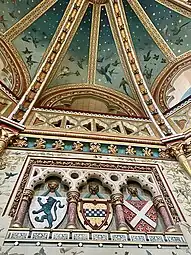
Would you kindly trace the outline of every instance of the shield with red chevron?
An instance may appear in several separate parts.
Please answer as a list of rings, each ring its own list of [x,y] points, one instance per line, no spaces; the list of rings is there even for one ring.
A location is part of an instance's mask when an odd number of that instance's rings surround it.
[[[124,200],[123,208],[125,219],[130,226],[131,226],[133,230],[144,232],[151,232],[155,230],[157,226],[157,219],[158,221],[157,211],[156,211],[152,201],[136,200],[126,200],[125,202]]]

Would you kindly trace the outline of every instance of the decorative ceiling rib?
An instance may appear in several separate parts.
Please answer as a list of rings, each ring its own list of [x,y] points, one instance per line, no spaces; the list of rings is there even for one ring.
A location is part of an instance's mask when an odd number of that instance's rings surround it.
[[[92,13],[92,5],[89,5],[83,18],[82,19],[80,24],[76,31],[72,33],[74,36],[68,48],[66,47],[61,54],[62,55],[62,59],[60,63],[56,65],[57,70],[52,78],[51,82],[47,86],[47,88],[56,87],[60,85],[84,83],[88,82],[87,81],[88,73],[88,69],[90,38],[91,33]]]
[[[26,30],[14,39],[12,43],[17,49],[27,66],[32,79],[34,77],[40,61],[54,34],[66,8],[68,1],[58,0],[52,7],[48,9],[49,10],[38,19],[33,22]]]
[[[156,0],[156,2],[158,2],[175,11],[183,15],[189,17],[187,18],[191,18],[191,6],[188,1],[189,0],[167,0],[169,1],[165,0]]]
[[[127,0],[132,9],[135,13],[144,26],[147,31],[152,38],[158,46],[163,53],[168,59],[169,61],[173,61],[174,60],[176,56],[175,55],[164,39],[151,21],[147,14],[142,7],[138,0]]]
[[[21,106],[10,115],[11,119],[18,111],[22,124],[28,116],[26,112],[32,109],[33,105],[40,107],[36,102],[41,102],[43,97],[50,92],[54,94],[59,90],[59,97],[72,85],[72,93],[75,93],[79,100],[70,99],[70,106],[82,104],[82,100],[77,93],[81,87],[93,88],[95,94],[91,94],[93,104],[98,105],[97,101],[101,94],[95,92],[100,90],[100,85],[115,97],[123,98],[128,109],[128,102],[131,107],[124,112],[133,114],[132,105],[140,107],[140,113],[145,115],[144,110],[157,126],[164,126],[166,134],[170,129],[149,91],[153,91],[155,98],[157,89],[155,88],[160,76],[171,70],[182,57],[189,55],[191,48],[190,44],[191,34],[190,6],[186,3],[175,0],[120,0],[116,1],[108,0],[91,0],[45,0],[29,0],[21,7],[21,0],[9,2],[1,1],[0,6],[0,28],[2,32],[0,36],[17,60],[24,71],[26,80],[25,91],[28,81],[29,72],[33,80],[21,102]],[[162,110],[167,108],[167,94],[163,94],[163,103]],[[58,104],[62,109],[68,106],[60,100]],[[30,102],[26,102],[28,92],[32,98]],[[114,107],[116,112],[125,113]],[[111,104],[108,111],[113,111]],[[188,94],[189,90],[184,92],[184,96]],[[99,107],[104,103],[100,101]],[[76,93],[73,89],[76,85]],[[162,87],[160,83],[160,93]],[[157,103],[161,101],[156,99]]]
[[[164,38],[167,43],[174,53],[178,56],[182,54],[191,50],[191,44],[190,46],[191,37],[191,33],[189,33],[189,32],[191,28],[191,19],[184,16],[170,9],[159,3],[158,3],[154,0],[144,1],[146,0],[139,0],[140,3],[151,20]]]
[[[12,40],[25,30],[28,27],[37,19],[42,15],[53,5],[58,1],[56,0],[42,0],[40,4],[39,4],[34,8],[25,16],[20,20],[18,21],[4,33],[4,37],[7,41]],[[22,11],[24,10],[25,4],[24,6],[22,2]],[[2,8],[4,4],[2,0],[1,6],[0,4],[1,8]],[[31,2],[32,1],[27,1],[26,4]],[[15,2],[16,5],[16,1],[14,1],[12,3]],[[11,0],[10,2],[11,4]],[[40,2],[39,0],[38,2]]]

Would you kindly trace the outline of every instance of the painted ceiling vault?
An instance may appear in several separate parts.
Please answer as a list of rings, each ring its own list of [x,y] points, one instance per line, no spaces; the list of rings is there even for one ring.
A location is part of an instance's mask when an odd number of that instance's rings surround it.
[[[82,10],[75,20],[75,24],[69,33],[57,61],[49,75],[40,97],[36,103],[36,107],[46,107],[66,109],[94,111],[115,113],[146,116],[144,109],[141,102],[124,53],[123,45],[117,30],[117,25],[111,7],[112,0],[104,1],[84,1]],[[191,53],[191,12],[185,10],[180,7],[174,8],[167,1],[159,0],[120,0],[128,32],[129,31],[132,45],[135,51],[140,68],[148,88],[155,97],[159,97],[157,93],[162,77],[168,74],[173,66]],[[0,0],[0,39],[10,47],[11,54],[15,56],[25,75],[25,87],[29,86],[49,52],[65,21],[74,2],[73,0]],[[164,105],[159,105],[162,111],[172,107],[191,95],[190,65],[175,73],[177,80],[173,77],[166,87],[162,89]],[[18,98],[22,96],[15,87],[13,78],[2,47],[0,47],[0,67],[1,81]],[[126,106],[114,106],[115,97],[130,104],[130,108],[125,110]],[[68,93],[70,86],[76,92]],[[113,98],[111,103],[106,103],[109,98]],[[133,108],[140,109],[134,113]]]

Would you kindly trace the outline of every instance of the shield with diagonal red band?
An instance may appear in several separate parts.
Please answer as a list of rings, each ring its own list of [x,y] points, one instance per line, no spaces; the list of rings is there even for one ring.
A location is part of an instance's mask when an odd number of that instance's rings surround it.
[[[123,209],[125,218],[127,222],[133,229],[134,230],[144,232],[150,232],[155,230],[156,229],[158,217],[152,201],[136,200],[126,200],[123,205]]]
[[[78,204],[78,215],[81,222],[86,229],[93,230],[103,230],[107,229],[112,219],[113,214],[111,205],[109,201],[104,199],[92,200],[94,199],[81,199],[79,203]]]

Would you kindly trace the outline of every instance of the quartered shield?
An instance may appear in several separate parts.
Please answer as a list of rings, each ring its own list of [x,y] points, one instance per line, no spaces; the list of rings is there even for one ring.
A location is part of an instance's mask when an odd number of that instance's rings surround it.
[[[29,210],[29,214],[30,220],[34,228],[56,228],[63,220],[65,216],[67,209],[67,201],[65,197],[61,197],[43,196],[34,196],[30,205]]]
[[[134,230],[144,232],[151,232],[155,230],[157,226],[157,224],[158,216],[152,201],[136,200],[126,200],[123,205],[123,209],[125,218],[127,222],[131,227]]]
[[[94,199],[81,199],[79,203],[78,204],[78,215],[80,220],[82,224],[86,229],[93,230],[103,230],[107,229],[112,219],[113,213],[111,205],[109,201],[104,199],[92,200]]]

